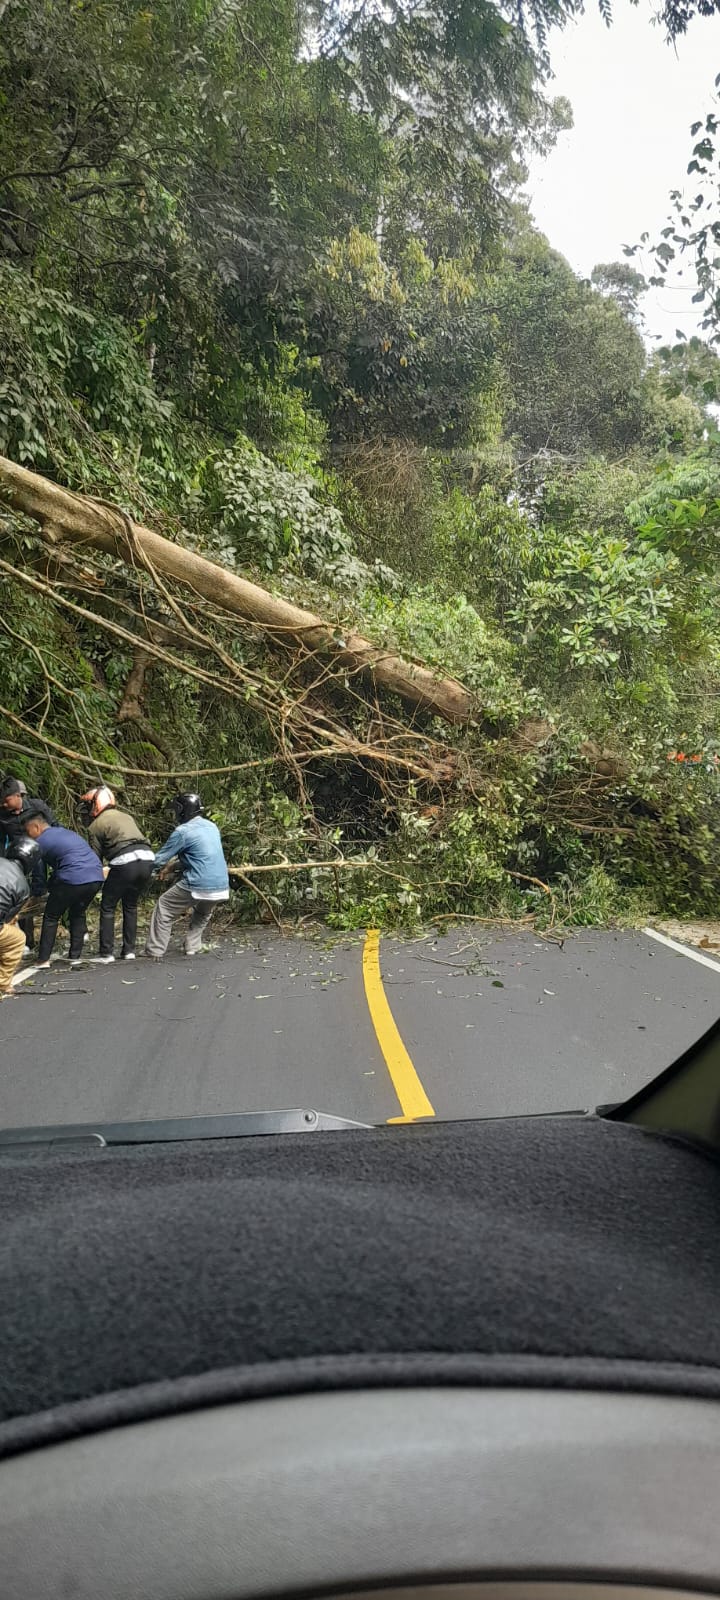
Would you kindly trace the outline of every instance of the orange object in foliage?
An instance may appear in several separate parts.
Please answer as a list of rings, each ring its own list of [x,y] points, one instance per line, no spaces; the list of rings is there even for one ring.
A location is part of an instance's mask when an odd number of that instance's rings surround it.
[[[716,753],[711,755],[702,753],[697,753],[689,755],[682,751],[672,751],[667,753],[666,759],[669,761],[680,762],[687,762],[693,764],[701,764],[705,762],[717,765],[720,760],[720,756]]]

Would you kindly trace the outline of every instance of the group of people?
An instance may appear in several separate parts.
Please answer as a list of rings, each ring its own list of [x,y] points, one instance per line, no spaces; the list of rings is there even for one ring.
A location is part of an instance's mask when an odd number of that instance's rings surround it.
[[[216,903],[229,898],[229,878],[217,825],[204,816],[200,795],[186,791],[172,801],[175,827],[162,847],[156,853],[132,816],[118,806],[113,791],[106,785],[97,785],[80,798],[80,817],[88,837],[59,823],[50,808],[40,797],[29,797],[24,782],[9,775],[0,785],[0,999],[14,994],[12,981],[22,961],[34,945],[35,913],[43,908],[36,967],[49,967],[61,919],[68,919],[70,964],[77,965],[83,958],[88,908],[100,894],[99,951],[91,960],[104,964],[114,962],[115,922],[118,904],[122,907],[122,941],[120,960],[136,959],[138,901],[155,873],[164,878],[176,860],[181,874],[159,897],[152,912],[144,955],[159,961],[167,951],[175,919],[184,912],[191,912],[185,936],[185,954],[197,955]]]

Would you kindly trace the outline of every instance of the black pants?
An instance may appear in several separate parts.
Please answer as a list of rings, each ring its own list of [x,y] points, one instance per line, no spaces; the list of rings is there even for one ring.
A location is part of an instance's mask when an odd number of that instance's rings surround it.
[[[18,918],[18,924],[25,937],[27,946],[30,951],[34,950],[35,942],[35,928],[37,911],[33,911]],[[67,912],[64,912],[61,917],[60,922],[63,923],[67,921]],[[45,899],[45,890],[40,898]]]
[[[84,937],[86,930],[86,913],[89,906],[100,890],[101,884],[95,881],[87,884],[77,885],[61,882],[51,884],[43,918],[38,955],[39,964],[48,961],[53,950],[59,921],[64,912],[68,912],[70,939],[70,960],[78,959],[82,954]]]
[[[150,880],[154,864],[152,860],[139,860],[111,868],[103,888],[101,904],[99,953],[102,957],[113,954],[115,913],[118,902],[122,902],[123,925],[122,956],[134,953],[137,935],[137,908],[140,895]]]

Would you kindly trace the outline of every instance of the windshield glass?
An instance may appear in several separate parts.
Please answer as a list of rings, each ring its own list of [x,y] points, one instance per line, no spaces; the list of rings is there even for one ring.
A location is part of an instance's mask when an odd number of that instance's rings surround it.
[[[569,1111],[623,1100],[660,1072],[720,1015],[718,532],[720,528],[720,282],[716,82],[720,18],[710,3],[576,7],[573,0],[449,4],[162,0],[70,8],[0,2],[0,577],[0,970],[1,1128],[309,1109],[364,1123]]]

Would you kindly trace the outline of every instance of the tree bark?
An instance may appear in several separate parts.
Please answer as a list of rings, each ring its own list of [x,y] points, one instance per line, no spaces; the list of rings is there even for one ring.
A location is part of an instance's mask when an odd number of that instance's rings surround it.
[[[121,723],[128,720],[136,720],[142,713],[141,698],[145,684],[145,677],[152,658],[145,650],[138,646],[134,652],[133,663],[126,682],[122,698],[117,713],[117,721]]]
[[[468,722],[477,708],[469,691],[453,678],[438,678],[429,670],[383,650],[352,631],[343,638],[325,621],[139,524],[132,523],[122,511],[73,492],[0,456],[0,484],[15,509],[39,521],[50,542],[85,543],[134,565],[140,563],[187,586],[226,611],[254,624],[276,638],[295,641],[310,653],[327,654],[350,673],[367,672],[379,687],[394,692],[409,704],[428,711],[452,723]]]
[[[146,674],[153,664],[153,657],[140,647],[136,647],[133,658],[133,664],[127,679],[121,702],[117,712],[117,723],[121,724],[130,722],[135,725],[143,738],[154,746],[171,767],[175,759],[170,746],[143,711],[142,696],[145,685]]]

